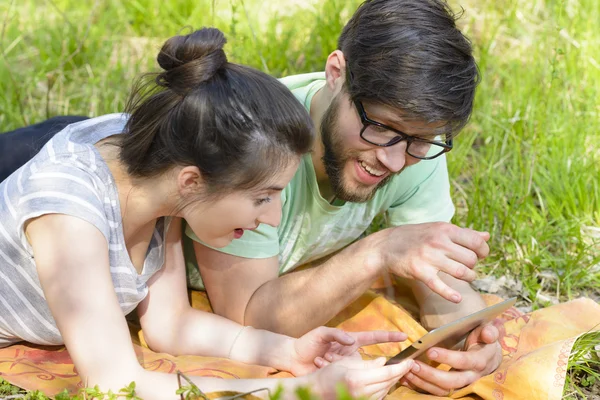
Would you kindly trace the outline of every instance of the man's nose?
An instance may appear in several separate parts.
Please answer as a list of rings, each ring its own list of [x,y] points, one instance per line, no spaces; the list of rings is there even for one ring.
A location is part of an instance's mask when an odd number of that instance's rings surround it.
[[[384,147],[379,147],[376,153],[378,161],[382,163],[387,169],[393,173],[400,171],[406,164],[406,157],[407,141],[402,141],[392,146]]]

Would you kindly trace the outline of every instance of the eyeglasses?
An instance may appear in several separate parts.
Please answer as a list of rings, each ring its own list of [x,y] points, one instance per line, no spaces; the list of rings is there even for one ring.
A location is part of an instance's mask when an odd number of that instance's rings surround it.
[[[445,142],[424,139],[419,137],[409,135],[405,133],[369,118],[368,117],[362,104],[359,100],[354,100],[354,104],[357,110],[363,126],[360,133],[360,137],[367,142],[374,145],[382,147],[387,147],[392,146],[403,141],[407,142],[406,152],[411,156],[418,159],[427,160],[431,160],[453,149],[453,141],[448,136]]]

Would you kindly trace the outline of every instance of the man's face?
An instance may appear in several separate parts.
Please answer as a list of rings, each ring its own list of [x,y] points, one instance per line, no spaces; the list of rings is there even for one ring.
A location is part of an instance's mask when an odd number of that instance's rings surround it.
[[[360,133],[363,126],[355,106],[351,102],[348,94],[343,90],[333,100],[323,117],[321,124],[321,135],[324,146],[323,162],[333,191],[337,198],[350,202],[365,202],[372,198],[377,189],[381,188],[395,175],[399,173],[406,167],[417,163],[422,160],[406,155],[406,140],[389,147],[381,147],[373,145],[361,139]],[[426,135],[436,128],[423,122],[409,121],[402,121],[400,111],[391,109],[390,107],[365,103],[364,107],[369,118],[385,124],[412,135]]]

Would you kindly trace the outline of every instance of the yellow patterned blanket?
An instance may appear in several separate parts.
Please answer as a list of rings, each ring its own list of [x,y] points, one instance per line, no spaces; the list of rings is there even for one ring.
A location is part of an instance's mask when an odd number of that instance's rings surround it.
[[[541,400],[557,400],[561,398],[565,380],[567,363],[574,341],[582,334],[597,328],[600,321],[600,305],[589,299],[584,298],[524,314],[513,308],[503,314],[502,334],[503,362],[496,372],[453,394],[452,398],[502,400],[516,399]],[[15,385],[30,390],[40,390],[49,396],[55,396],[65,388],[74,394],[82,385],[70,357],[64,348],[19,344],[0,350],[0,376]],[[375,289],[363,295],[334,318],[329,324],[349,331],[378,330],[401,330],[407,333],[411,342],[423,335],[425,331],[407,310],[414,310],[414,304],[406,304],[406,299],[394,301],[389,300]],[[139,360],[146,369],[174,373],[178,370],[187,375],[211,376],[229,379],[271,377],[289,377],[288,373],[279,372],[271,368],[248,365],[223,359],[194,356],[175,357],[165,354],[154,353],[144,346],[143,336],[132,326],[132,337]],[[400,344],[396,343],[368,346],[363,349],[365,357],[390,356],[409,345],[408,341]],[[389,394],[388,399],[419,400],[439,398],[417,393],[405,387],[400,387]],[[210,311],[210,306],[204,293],[194,292],[190,294],[194,308]],[[491,304],[501,300],[496,297],[487,296],[486,301]]]

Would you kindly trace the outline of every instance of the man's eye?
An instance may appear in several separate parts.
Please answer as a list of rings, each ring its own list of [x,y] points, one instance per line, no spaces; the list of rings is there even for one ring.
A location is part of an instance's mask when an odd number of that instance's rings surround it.
[[[389,132],[389,130],[387,128],[376,125],[371,125],[371,127],[374,131],[378,133],[382,133]]]
[[[271,202],[271,197],[265,197],[267,198],[263,198],[255,200],[255,205],[258,206],[262,205],[263,204]]]

